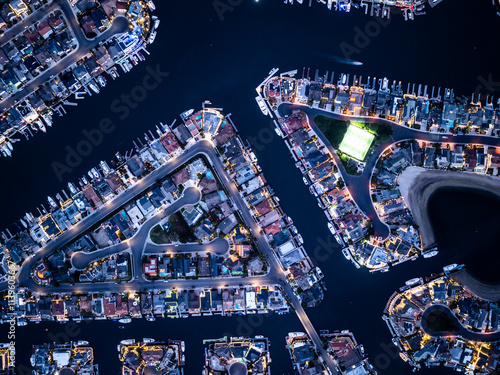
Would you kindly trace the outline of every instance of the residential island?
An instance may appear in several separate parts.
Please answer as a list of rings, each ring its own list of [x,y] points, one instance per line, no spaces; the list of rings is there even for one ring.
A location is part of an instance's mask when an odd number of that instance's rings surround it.
[[[416,281],[414,285],[408,285],[392,295],[386,306],[384,317],[393,337],[393,341],[400,351],[400,356],[416,369],[426,366],[430,367],[443,365],[468,374],[491,374],[497,366],[500,350],[498,343],[500,336],[500,311],[497,304],[476,295],[460,282],[460,273],[446,268],[444,273]]]
[[[148,338],[144,338],[141,342],[137,342],[133,339],[123,340],[118,346],[119,358],[123,365],[121,373],[123,375],[157,374],[166,375],[177,375],[184,374],[182,367],[185,365],[185,345],[184,341],[176,340],[169,340],[166,342]]]
[[[193,316],[296,312],[307,333],[297,335],[310,344],[312,357],[291,354],[304,374],[310,367],[326,373],[369,374],[375,371],[350,333],[317,334],[303,308],[319,305],[324,295],[323,273],[310,260],[291,218],[284,213],[274,192],[268,185],[251,147],[239,136],[230,116],[204,103],[201,111],[190,110],[181,114],[182,122],[156,126],[157,137],[151,131],[134,154],[117,155],[114,169],[104,160],[77,183],[68,182],[68,190],[47,199],[48,205],[38,209],[38,216],[28,212],[19,222],[25,229],[13,235],[7,231],[2,240],[2,288],[7,291],[11,268],[16,270],[15,310],[11,310],[7,293],[0,304],[2,321],[16,321],[19,326],[46,320],[67,321],[113,319],[124,325],[141,316],[151,321],[161,317],[179,318]],[[427,124],[421,116],[419,124],[403,123],[409,98],[394,106],[400,91],[390,91],[386,78],[371,99],[362,86],[348,86],[348,76],[341,75],[337,85],[325,84],[317,74],[320,91],[313,89],[317,83],[303,78],[300,83],[288,74],[277,77],[274,71],[259,87],[257,100],[263,112],[272,114],[277,134],[283,137],[313,194],[329,220],[329,227],[349,260],[357,267],[364,266],[375,272],[422,255],[427,258],[436,254],[435,243],[429,242],[407,202],[409,178],[403,176],[417,168],[457,174],[470,173],[476,178],[486,178],[485,174],[496,174],[497,112],[493,111],[487,130],[477,127],[439,122],[429,112]],[[207,372],[232,362],[233,355],[218,363],[207,362]],[[138,371],[142,362],[135,349],[136,358],[126,363]],[[469,133],[488,131],[488,138]],[[479,105],[475,112],[467,108],[470,117],[483,108]],[[178,371],[174,361],[169,371]],[[226,339],[220,345],[232,345]],[[450,89],[448,101],[454,99]],[[422,114],[415,111],[412,119]]]
[[[373,375],[377,374],[364,352],[364,345],[358,345],[352,332],[345,330],[332,333],[328,331],[321,331],[321,338],[329,356],[333,361],[337,365],[333,374],[346,375]],[[291,332],[286,338],[286,345],[297,374],[301,375],[318,374],[331,374],[307,334],[300,332]]]
[[[415,16],[425,15],[425,5],[428,4],[431,8],[442,2],[444,0],[404,0],[400,1],[386,0],[318,0],[318,2],[325,4],[329,10],[332,10],[344,12],[350,12],[352,8],[359,8],[364,9],[365,14],[372,16],[390,19],[392,13],[402,12],[406,21],[415,19]],[[293,4],[294,0],[285,0],[285,4]],[[298,4],[303,4],[304,0],[295,0]],[[309,0],[309,6],[311,6],[312,0]]]
[[[15,0],[3,3],[0,12],[0,31],[2,39],[0,50],[0,99],[1,103],[0,126],[0,156],[12,156],[13,143],[18,142],[21,135],[27,139],[39,131],[46,132],[48,126],[52,126],[52,117],[55,112],[62,116],[65,112],[63,105],[77,105],[69,100],[74,94],[75,99],[82,99],[84,95],[98,94],[106,84],[106,77],[119,78],[117,66],[121,66],[123,72],[127,72],[140,61],[145,59],[147,44],[154,41],[160,20],[151,13],[156,8],[152,0],[142,1],[105,0],[101,1],[71,0],[58,1],[50,0],[40,0],[32,1]]]
[[[257,90],[259,94],[256,99],[263,113],[273,118],[276,132],[283,138],[307,185],[328,219],[328,227],[342,248],[344,256],[358,268],[362,266],[369,268],[371,272],[387,272],[390,266],[414,259],[420,254],[427,258],[437,255],[436,243],[421,196],[412,187],[419,175],[423,178],[432,169],[434,181],[440,181],[433,187],[454,186],[477,187],[480,180],[482,188],[496,194],[499,184],[500,141],[497,136],[500,125],[500,113],[488,97],[485,105],[479,100],[456,99],[452,89],[446,89],[442,98],[440,89],[431,91],[429,96],[427,86],[408,84],[408,93],[403,92],[401,83],[389,85],[387,77],[378,81],[374,78],[362,83],[362,77],[354,77],[351,84],[349,75],[341,73],[337,82],[333,83],[334,74],[321,76],[317,72],[313,81],[305,75],[300,79],[293,78],[297,71],[289,72],[276,76],[277,69],[273,69]],[[433,191],[429,187],[426,197]],[[447,179],[437,178],[446,174]]]
[[[46,344],[33,346],[33,353],[30,360],[33,368],[33,375],[62,375],[66,374],[85,375],[99,375],[98,365],[94,363],[94,351],[87,341],[80,341],[61,344]]]
[[[226,337],[219,339],[214,339],[204,340],[205,347],[205,366],[202,373],[204,375],[221,375],[244,374],[267,375],[271,375],[270,365],[271,361],[269,340],[265,337],[261,336],[255,336],[254,338],[242,337]]]
[[[122,324],[129,323],[133,317],[145,317],[150,321],[160,316],[179,317],[217,314],[222,315],[275,312],[286,313],[291,306],[306,327],[309,335],[319,343],[320,338],[308,320],[304,308],[317,306],[324,297],[323,273],[310,260],[303,246],[303,241],[291,218],[284,213],[273,190],[268,186],[251,148],[239,137],[230,115],[225,115],[204,103],[202,111],[189,110],[181,115],[183,122],[157,128],[158,137],[151,136],[146,144],[133,155],[117,155],[119,165],[113,171],[105,161],[81,179],[80,188],[69,182],[70,197],[65,193],[48,198],[49,209],[43,209],[38,217],[28,212],[21,221],[27,229],[6,238],[2,246],[5,271],[14,263],[17,269],[17,283],[16,297],[21,301],[14,312],[8,310],[8,297],[2,301],[2,316],[7,320],[15,318],[20,326],[32,321],[53,320],[119,319]],[[6,291],[8,283],[6,271],[2,286]],[[327,357],[326,362],[333,368],[333,363]],[[168,288],[157,290],[162,284]]]

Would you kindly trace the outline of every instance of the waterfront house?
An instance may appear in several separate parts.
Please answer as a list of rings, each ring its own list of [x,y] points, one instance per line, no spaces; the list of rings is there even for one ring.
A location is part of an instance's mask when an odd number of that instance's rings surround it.
[[[473,171],[477,165],[477,155],[476,150],[472,149],[468,149],[464,151],[464,167],[465,165],[467,171]]]
[[[218,130],[213,140],[218,147],[219,145],[219,147],[227,142],[234,134],[234,130],[232,126],[228,123],[224,126],[219,126]]]
[[[146,315],[150,315],[152,313],[153,309],[152,292],[147,292],[145,293],[141,293],[140,297],[142,314]]]
[[[128,296],[128,302],[127,300],[128,310],[131,317],[137,317],[141,316],[141,306],[140,299],[139,295],[138,295],[134,293],[130,293]]]
[[[137,177],[142,175],[145,171],[145,166],[143,162],[139,157],[139,156],[134,154],[127,162],[132,174]]]
[[[222,309],[227,312],[234,311],[234,298],[233,293],[235,293],[231,290],[224,289],[222,292]]]
[[[205,290],[201,292],[200,297],[200,311],[203,312],[211,312],[211,295],[210,291],[206,290]]]
[[[223,301],[221,293],[217,290],[213,288],[210,292],[211,304],[211,310],[221,312],[223,308]]]
[[[107,317],[112,318],[116,316],[116,297],[113,295],[103,298],[104,315]]]
[[[153,311],[155,315],[163,315],[165,312],[165,294],[161,292],[153,294]]]
[[[192,290],[188,292],[189,306],[189,313],[194,314],[199,313],[200,311],[200,295],[197,291],[193,290]]]

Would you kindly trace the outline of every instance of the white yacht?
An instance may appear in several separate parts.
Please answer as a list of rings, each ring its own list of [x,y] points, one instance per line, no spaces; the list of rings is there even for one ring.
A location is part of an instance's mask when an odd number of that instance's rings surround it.
[[[414,278],[407,281],[404,283],[408,286],[413,286],[419,283],[422,283],[423,282],[422,278],[417,278],[419,277],[415,278]]]
[[[444,267],[443,269],[445,272],[449,272],[453,270],[458,267],[458,264],[451,264],[449,265]]]
[[[58,207],[55,201],[52,197],[48,196],[47,199],[51,207],[56,208]]]
[[[257,102],[258,103],[259,107],[264,115],[266,115],[268,114],[268,110],[266,105],[262,97],[260,96],[256,96],[255,99]]]
[[[332,224],[333,223],[328,223],[328,228],[333,235],[336,235],[336,232]]]
[[[342,253],[347,260],[351,260],[351,256],[348,250],[346,249],[342,249]]]
[[[431,250],[433,251],[429,251],[422,254],[424,258],[430,258],[435,256],[439,253],[438,252],[437,250]]]

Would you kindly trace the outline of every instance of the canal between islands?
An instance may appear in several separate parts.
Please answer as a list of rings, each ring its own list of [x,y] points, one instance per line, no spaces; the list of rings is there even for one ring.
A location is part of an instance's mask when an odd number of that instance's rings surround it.
[[[493,35],[500,24],[487,0],[471,8],[466,0],[446,1],[413,22],[404,22],[401,15],[394,15],[390,22],[375,28],[373,19],[355,11],[349,14],[334,13],[315,3],[313,7],[286,6],[280,2],[242,2],[220,16],[211,3],[188,0],[174,3],[157,1],[157,14],[162,21],[156,41],[149,49],[151,53],[147,60],[116,81],[111,81],[101,94],[78,102],[79,107],[69,108],[66,117],[55,119],[53,128],[29,141],[16,144],[13,159],[0,159],[2,172],[0,228],[11,227],[13,222],[67,185],[54,174],[53,162],[65,163],[68,151],[84,139],[82,129],[95,129],[103,118],[111,118],[116,130],[104,136],[89,155],[82,156],[63,177],[65,181],[75,181],[101,160],[110,160],[119,149],[122,153],[132,148],[132,141],[161,121],[168,124],[187,108],[199,108],[203,100],[208,99],[227,113],[232,112],[234,121],[243,137],[250,140],[269,183],[276,192],[286,213],[291,216],[304,239],[306,249],[314,262],[322,268],[328,288],[325,299],[319,307],[306,311],[317,329],[350,329],[363,345],[372,362],[382,374],[411,374],[411,368],[400,359],[381,315],[387,300],[406,280],[439,272],[449,263],[466,263],[475,274],[483,276],[495,275],[493,261],[498,262],[496,236],[491,235],[498,226],[499,202],[463,191],[448,190],[437,192],[429,210],[441,251],[436,257],[409,262],[393,268],[388,273],[372,275],[365,270],[356,270],[343,256],[326,226],[326,218],[305,185],[282,139],[275,135],[268,118],[263,117],[254,100],[255,88],[274,65],[286,70],[310,66],[312,76],[315,69],[374,76],[455,88],[457,92],[466,94],[480,86],[483,92],[496,89],[488,81],[489,74],[498,70],[494,59],[485,59],[491,47],[487,39],[476,35]],[[202,340],[227,335],[265,335],[270,337],[273,374],[293,373],[284,340],[286,332],[303,330],[295,314],[271,316],[193,317],[185,319],[157,319],[154,323],[138,318],[120,330],[118,322],[104,321],[77,324],[39,323],[17,328],[16,337],[18,364],[28,366],[32,345],[52,341],[84,339],[95,347],[96,360],[103,374],[119,374],[117,345],[120,340],[130,338],[182,339],[186,341],[186,374],[200,374],[204,359]],[[149,92],[147,99],[128,108],[128,114],[113,112],[111,104],[141,84],[148,67],[165,73],[157,88]],[[348,58],[364,62],[363,66],[335,65],[328,55],[341,55],[346,43],[357,48]],[[362,45],[356,44],[357,28],[379,30]],[[421,369],[420,374],[453,374],[449,368]],[[7,325],[0,325],[0,343],[7,340]],[[471,19],[482,19],[481,31],[472,26]],[[463,42],[463,48],[457,48],[456,39]],[[444,56],[431,60],[427,56]]]

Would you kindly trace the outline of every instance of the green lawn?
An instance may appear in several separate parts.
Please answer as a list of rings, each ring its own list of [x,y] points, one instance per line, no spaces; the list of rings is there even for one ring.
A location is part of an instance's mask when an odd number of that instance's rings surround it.
[[[376,136],[354,125],[349,125],[349,126],[345,134],[339,147],[339,150],[352,157],[358,160],[363,161],[375,137]]]
[[[314,117],[314,122],[319,129],[325,136],[333,147],[352,157],[362,161],[370,151],[380,143],[387,141],[393,133],[392,127],[388,125],[372,123],[353,122],[337,120],[321,115]],[[350,127],[355,127],[349,134],[350,142],[346,139],[344,149],[340,148]],[[370,136],[374,136],[365,151],[366,145],[369,141]],[[361,132],[357,130],[359,128]]]
[[[181,243],[187,243],[196,242],[196,238],[194,237],[193,233],[186,222],[183,216],[179,213],[176,213],[170,216],[169,220],[172,224],[169,230],[169,233],[174,232],[176,233]]]
[[[151,231],[150,234],[151,240],[156,244],[165,244],[170,243],[168,234],[160,225],[156,225]]]
[[[168,231],[166,231],[159,225],[155,226],[150,233],[150,237],[153,242],[157,244],[166,244],[174,242],[189,243],[196,242],[196,238],[194,237],[193,233],[180,213],[175,213],[169,217],[171,225]]]
[[[315,124],[325,136],[333,147],[337,149],[342,141],[348,127],[348,123],[344,121],[337,120],[327,117],[321,115],[317,115],[314,119]]]

